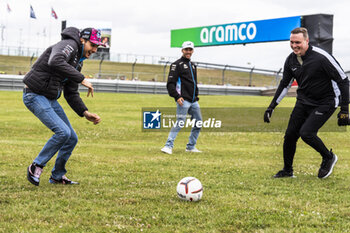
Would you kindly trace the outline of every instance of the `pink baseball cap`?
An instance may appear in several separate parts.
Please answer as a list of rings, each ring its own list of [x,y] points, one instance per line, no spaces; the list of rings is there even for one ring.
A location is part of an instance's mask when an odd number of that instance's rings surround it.
[[[104,45],[101,41],[101,31],[97,29],[93,28],[86,28],[81,31],[80,36],[82,38],[88,40],[92,43],[97,45],[105,47],[105,43]]]

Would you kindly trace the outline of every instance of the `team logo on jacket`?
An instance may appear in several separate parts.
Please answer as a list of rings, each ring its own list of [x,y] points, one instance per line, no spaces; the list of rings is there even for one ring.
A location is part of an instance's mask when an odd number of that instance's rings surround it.
[[[189,67],[185,64],[183,65],[184,69],[187,69]]]
[[[66,45],[64,49],[61,51],[67,56],[65,57],[69,57],[69,56],[74,50],[72,46],[68,45]]]
[[[175,71],[176,69],[176,64],[172,64],[174,65],[171,65],[171,71]]]

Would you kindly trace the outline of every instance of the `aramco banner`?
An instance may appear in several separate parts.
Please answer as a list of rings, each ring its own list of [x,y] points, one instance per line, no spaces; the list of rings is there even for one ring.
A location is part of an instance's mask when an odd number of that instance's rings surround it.
[[[291,30],[301,26],[301,16],[292,17],[273,19],[228,24],[189,28],[171,30],[171,47],[180,47],[184,41],[192,41],[196,47],[213,46],[233,44],[244,44],[262,42],[282,41],[289,40]]]

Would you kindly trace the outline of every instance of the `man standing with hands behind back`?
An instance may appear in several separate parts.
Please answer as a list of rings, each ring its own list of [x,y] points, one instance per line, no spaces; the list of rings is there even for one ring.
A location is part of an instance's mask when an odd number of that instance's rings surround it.
[[[182,57],[173,63],[171,64],[168,78],[167,87],[169,95],[175,99],[177,105],[177,109],[176,113],[177,117],[177,122],[171,130],[165,145],[161,150],[163,153],[172,154],[172,149],[174,145],[174,141],[178,133],[181,129],[178,122],[185,122],[187,113],[191,115],[191,118],[201,122],[202,118],[200,108],[198,101],[197,70],[195,65],[190,60],[194,50],[194,44],[190,41],[185,41],[182,45]],[[192,128],[189,141],[186,147],[186,152],[193,152],[197,153],[201,152],[195,147],[201,128],[196,127],[196,125]]]
[[[322,49],[309,45],[309,36],[306,28],[300,27],[291,31],[290,40],[290,45],[293,51],[287,58],[284,66],[283,77],[271,103],[265,112],[264,117],[264,121],[269,123],[273,110],[287,93],[294,79],[296,80],[298,84],[296,104],[291,114],[286,132],[284,138],[283,150],[284,168],[275,174],[274,178],[293,177],[293,162],[297,140],[301,137],[304,142],[321,154],[322,160],[318,173],[318,178],[322,179],[327,177],[331,174],[338,159],[337,155],[327,148],[322,141],[317,135],[318,131],[331,116],[340,104],[340,111],[338,114],[338,126],[347,125],[349,121],[349,112],[348,108],[349,98],[349,81],[346,75],[334,57]]]

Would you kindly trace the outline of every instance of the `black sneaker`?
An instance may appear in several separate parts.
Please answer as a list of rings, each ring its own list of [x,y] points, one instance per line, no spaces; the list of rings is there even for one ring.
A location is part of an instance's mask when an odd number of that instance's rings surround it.
[[[78,184],[80,183],[76,182],[69,180],[66,176],[62,176],[62,178],[58,180],[55,179],[51,176],[49,180],[49,183],[54,184],[60,184],[69,185]]]
[[[332,150],[329,152],[333,155],[332,159],[323,159],[318,173],[318,178],[322,179],[326,178],[331,175],[332,172],[335,164],[336,164],[337,160],[338,160],[337,155],[332,152]]]
[[[43,166],[37,165],[36,163],[32,163],[27,169],[27,178],[29,182],[37,186],[39,186],[40,178],[40,176],[43,170]]]
[[[283,169],[284,170],[281,170],[272,177],[275,178],[295,178],[294,173],[293,175],[293,171],[287,171]]]

